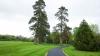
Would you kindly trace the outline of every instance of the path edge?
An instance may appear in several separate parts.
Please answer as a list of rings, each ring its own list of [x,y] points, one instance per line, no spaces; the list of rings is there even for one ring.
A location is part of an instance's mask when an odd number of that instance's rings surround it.
[[[66,55],[64,56],[68,56],[70,55],[66,54],[64,50],[62,48],[62,52]]]
[[[45,55],[46,56],[48,55],[48,52],[46,52]]]

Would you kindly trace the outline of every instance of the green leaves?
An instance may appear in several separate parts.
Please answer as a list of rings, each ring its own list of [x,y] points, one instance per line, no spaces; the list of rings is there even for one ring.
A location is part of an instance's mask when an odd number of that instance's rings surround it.
[[[63,21],[68,21],[68,19],[66,18],[68,15],[68,9],[66,9],[66,8],[62,6],[62,7],[59,8],[59,11],[54,15],[59,18],[58,19],[58,20]]]
[[[67,33],[65,33],[65,30],[64,32],[66,25],[67,27],[66,22],[70,21],[67,19],[68,13],[68,9],[66,9],[66,8],[62,6],[62,7],[59,8],[59,10],[55,15],[58,19],[60,22],[61,23],[58,23],[56,27],[59,29],[57,30],[61,30],[59,32],[61,33],[60,36],[61,34],[60,39],[60,44],[62,44],[64,39],[67,38],[68,38],[69,28],[68,27],[66,28],[67,30],[66,29]],[[65,36],[66,35],[68,36]],[[65,41],[66,43],[66,40]]]
[[[88,24],[85,20],[83,20],[80,25],[79,28],[78,27],[75,37],[76,35],[75,40],[75,45],[76,49],[82,50],[93,51],[94,50],[95,38]]]
[[[47,37],[50,31],[49,30],[50,26],[48,22],[46,21],[48,21],[46,13],[44,7],[45,9],[45,5],[46,6],[44,1],[43,0],[39,0],[35,2],[37,3],[34,5],[33,6],[34,12],[34,16],[30,19],[29,24],[33,23],[30,27],[29,26],[30,30],[32,30],[34,34],[35,38],[36,38],[40,41],[38,42],[36,39],[35,41],[39,43],[44,42],[45,41],[45,37]]]
[[[36,17],[32,17],[29,22],[29,24],[33,23],[38,20],[37,19]]]

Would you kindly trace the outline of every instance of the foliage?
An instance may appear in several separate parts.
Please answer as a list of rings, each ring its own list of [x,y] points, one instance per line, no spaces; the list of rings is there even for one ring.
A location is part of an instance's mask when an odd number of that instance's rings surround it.
[[[33,5],[34,12],[34,16],[30,19],[29,24],[33,25],[29,27],[31,31],[32,29],[33,33],[34,37],[35,35],[35,41],[38,43],[44,42],[46,37],[47,37],[49,33],[49,29],[50,27],[48,22],[46,21],[48,20],[47,17],[46,13],[44,7],[45,9],[45,5],[46,6],[44,1],[43,0],[40,0],[36,1],[35,5]]]
[[[73,29],[74,35],[75,37],[78,31],[78,28],[80,27],[76,27]]]
[[[100,33],[98,33],[97,35],[96,33],[95,40],[95,47],[94,48],[99,51],[100,51]]]
[[[0,35],[0,41],[32,41],[32,39],[30,38],[25,37],[21,36],[17,36],[9,35]]]
[[[60,42],[60,36],[61,34],[58,27],[56,26],[54,27],[53,28],[53,32],[51,32],[51,33],[48,40],[50,43],[59,44]],[[69,31],[71,28],[67,26],[66,27],[66,23],[63,27],[65,28],[63,28],[62,37],[62,43],[65,44],[69,42],[71,36],[71,32]]]
[[[95,48],[95,38],[92,31],[89,26],[87,22],[84,20],[83,20],[80,25],[78,30],[76,34],[75,43],[75,48],[79,50],[93,51],[97,50]]]
[[[59,10],[55,15],[58,19],[58,20],[61,22],[57,24],[57,27],[59,27],[61,35],[60,36],[60,44],[64,43],[63,42],[63,38],[62,40],[63,35],[62,34],[63,30],[63,26],[67,20],[68,23],[68,19],[66,18],[68,15],[68,9],[66,9],[66,8],[62,6],[62,7],[59,8]]]
[[[97,24],[91,24],[90,27],[93,32],[93,34],[98,34],[99,32],[99,28]]]
[[[55,28],[57,27],[53,27],[53,32],[50,33],[48,41],[50,42],[48,43],[59,44],[60,40],[59,42],[60,38],[59,40],[60,34],[60,32],[59,34],[58,29]]]
[[[53,43],[52,37],[51,36],[51,32],[47,38],[46,44],[47,43],[51,43],[49,44]]]
[[[58,32],[52,32],[51,35],[52,40],[54,44],[59,44],[60,43],[59,39],[60,41],[59,36],[60,38],[60,33]]]
[[[67,45],[69,41],[71,36],[71,32],[69,31],[72,29],[65,24],[64,25],[63,32],[62,33],[62,37],[63,43],[67,43]]]

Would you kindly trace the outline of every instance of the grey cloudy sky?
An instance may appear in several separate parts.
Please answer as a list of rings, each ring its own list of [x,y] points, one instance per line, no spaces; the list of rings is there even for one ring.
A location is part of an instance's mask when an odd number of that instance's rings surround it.
[[[0,34],[5,34],[18,35],[29,36],[27,37],[31,36],[31,32],[28,27],[29,27],[28,23],[29,19],[33,16],[33,10],[32,6],[35,2],[37,0],[0,0]],[[89,24],[98,24],[100,27],[100,15],[99,17],[100,13],[100,0],[45,0],[46,6],[46,8],[45,8],[47,12],[48,18],[48,20],[51,26],[50,30],[52,30],[52,27],[56,25],[58,21],[57,21],[55,16],[54,15],[58,10],[59,7],[64,6],[68,9],[69,9],[68,14],[69,12],[69,22],[67,23],[70,27],[75,28],[73,27],[78,26],[83,19],[83,18],[86,19]]]

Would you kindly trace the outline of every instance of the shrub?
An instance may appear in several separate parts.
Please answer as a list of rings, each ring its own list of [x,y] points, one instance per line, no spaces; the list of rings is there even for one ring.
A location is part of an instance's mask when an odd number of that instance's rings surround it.
[[[95,44],[96,46],[96,40],[94,35],[93,34],[93,33],[88,24],[85,20],[83,20],[80,25],[75,37],[75,45],[74,45],[76,49],[80,50],[89,51],[96,51],[97,50]]]

